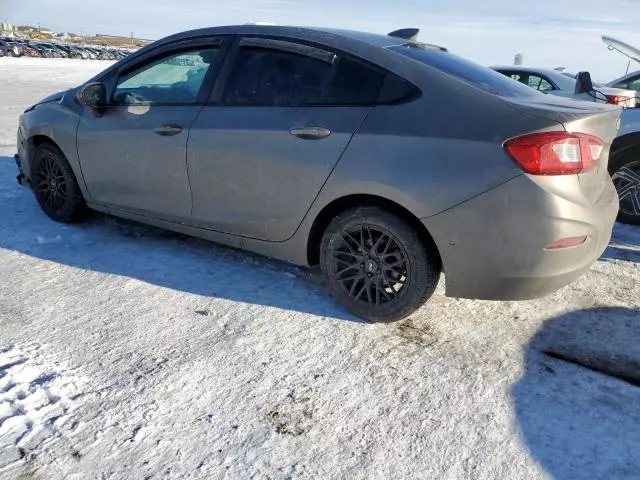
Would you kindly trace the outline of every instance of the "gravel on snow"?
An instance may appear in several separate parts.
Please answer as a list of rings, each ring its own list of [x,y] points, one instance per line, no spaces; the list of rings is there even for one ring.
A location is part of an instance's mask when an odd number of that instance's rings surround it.
[[[29,59],[0,59],[0,477],[4,479],[271,478],[604,479],[637,479],[640,474],[640,274],[640,229],[617,225],[612,245],[584,278],[545,299],[523,302],[483,302],[445,298],[442,284],[429,304],[403,323],[373,326],[353,318],[331,302],[317,274],[220,246],[101,215],[81,225],[57,225],[42,214],[30,193],[16,184],[13,156],[18,113],[42,96],[81,82],[106,65],[100,62]]]

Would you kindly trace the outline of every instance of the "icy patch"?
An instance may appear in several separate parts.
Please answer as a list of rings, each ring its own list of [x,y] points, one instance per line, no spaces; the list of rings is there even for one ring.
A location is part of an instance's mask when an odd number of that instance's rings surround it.
[[[58,236],[48,238],[38,235],[36,238],[38,243],[41,244],[57,243],[62,241],[62,239],[61,235],[56,235]]]
[[[22,463],[32,461],[50,443],[64,437],[73,410],[74,403],[71,399],[77,394],[76,380],[59,365],[48,365],[42,361],[40,347],[36,345],[29,346],[13,346],[0,350],[0,473]]]

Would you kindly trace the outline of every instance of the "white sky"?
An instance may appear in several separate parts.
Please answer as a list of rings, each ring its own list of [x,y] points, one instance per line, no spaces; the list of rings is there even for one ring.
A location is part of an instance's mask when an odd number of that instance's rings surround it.
[[[421,27],[421,39],[446,46],[456,53],[482,64],[511,64],[516,53],[523,53],[526,64],[551,68],[565,65],[571,71],[590,70],[596,80],[607,81],[623,74],[628,66],[625,57],[607,50],[599,36],[606,34],[640,47],[640,0],[539,0],[535,1],[503,0],[446,0],[398,0],[384,2],[380,0],[356,1],[325,0],[321,2],[304,0],[187,0],[110,0],[106,3],[87,0],[0,0],[0,22],[41,24],[56,30],[95,33],[131,34],[145,38],[157,38],[183,30],[197,27],[244,23],[250,21],[268,21],[280,24],[318,25],[384,32],[401,27]],[[635,64],[631,69],[640,69],[640,64]]]

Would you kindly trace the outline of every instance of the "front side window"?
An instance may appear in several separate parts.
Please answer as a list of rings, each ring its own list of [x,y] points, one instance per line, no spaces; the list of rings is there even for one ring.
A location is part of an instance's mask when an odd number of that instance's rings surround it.
[[[208,48],[171,54],[124,75],[119,78],[113,97],[114,103],[126,105],[147,104],[165,104],[170,105],[195,104],[207,73],[217,58],[217,48]]]

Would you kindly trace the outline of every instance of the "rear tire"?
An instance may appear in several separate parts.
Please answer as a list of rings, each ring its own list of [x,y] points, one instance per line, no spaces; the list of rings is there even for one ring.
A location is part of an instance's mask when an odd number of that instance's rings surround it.
[[[618,221],[625,224],[640,225],[640,147],[627,148],[614,153],[609,164],[609,170],[620,199],[620,208],[618,216]]]
[[[32,175],[31,183],[36,199],[45,214],[55,221],[66,223],[74,223],[85,219],[89,211],[72,169],[64,155],[58,148],[50,144],[42,144],[35,149],[34,160],[31,166]]]
[[[440,258],[434,245],[423,242],[416,231],[406,222],[389,212],[377,207],[356,207],[342,213],[331,222],[322,238],[320,257],[322,271],[335,300],[351,312],[373,322],[393,322],[403,319],[424,304],[431,296],[437,287],[441,270]]]

